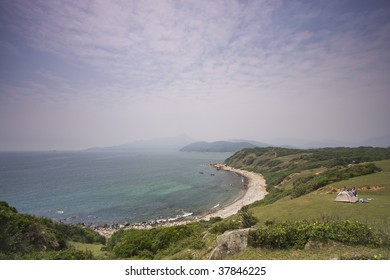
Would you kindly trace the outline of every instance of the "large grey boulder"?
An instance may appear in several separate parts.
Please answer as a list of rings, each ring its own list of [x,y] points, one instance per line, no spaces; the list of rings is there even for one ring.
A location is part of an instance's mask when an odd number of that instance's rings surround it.
[[[249,228],[245,228],[247,229],[242,229],[230,231],[226,232],[217,238],[217,246],[212,253],[210,257],[211,260],[219,260],[224,258],[230,255],[233,255],[242,251],[247,248]]]

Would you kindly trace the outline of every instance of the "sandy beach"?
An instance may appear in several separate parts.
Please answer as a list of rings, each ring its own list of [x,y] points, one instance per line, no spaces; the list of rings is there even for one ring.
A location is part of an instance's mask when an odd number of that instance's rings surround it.
[[[262,175],[252,172],[244,170],[239,169],[235,169],[226,165],[217,163],[213,165],[215,168],[236,173],[246,178],[247,182],[247,188],[245,192],[242,196],[237,198],[234,202],[226,206],[216,210],[215,212],[206,215],[200,218],[202,220],[208,220],[213,217],[218,217],[225,218],[235,214],[240,210],[243,206],[248,205],[256,201],[263,199],[267,193],[266,188],[266,184],[265,180]]]
[[[216,207],[213,212],[200,216],[192,216],[177,220],[178,221],[166,221],[141,223],[128,225],[116,225],[116,227],[97,227],[93,229],[106,237],[110,236],[116,231],[120,229],[150,229],[159,226],[173,226],[185,224],[196,221],[203,220],[208,221],[210,218],[217,217],[225,218],[236,214],[243,206],[248,205],[264,198],[267,193],[265,180],[261,174],[239,169],[232,168],[221,163],[215,163],[211,165],[218,170],[222,170],[232,172],[244,177],[246,185],[245,190],[242,195],[238,197],[229,205]]]

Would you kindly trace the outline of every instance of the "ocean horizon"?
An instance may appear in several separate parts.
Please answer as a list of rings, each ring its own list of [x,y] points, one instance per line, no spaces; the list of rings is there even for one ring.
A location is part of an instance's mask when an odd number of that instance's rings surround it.
[[[54,151],[52,152],[0,152],[0,201],[5,201],[17,208],[19,212],[45,217],[71,224],[80,223],[91,225],[138,223],[166,219],[174,219],[184,216],[197,216],[207,213],[218,205],[222,206],[231,203],[242,191],[241,176],[231,172],[219,171],[209,165],[213,162],[223,162],[231,153],[144,152],[62,152]]]

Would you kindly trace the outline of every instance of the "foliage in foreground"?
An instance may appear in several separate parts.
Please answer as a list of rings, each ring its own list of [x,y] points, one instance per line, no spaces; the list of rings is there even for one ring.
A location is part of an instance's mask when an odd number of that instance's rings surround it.
[[[286,222],[275,224],[271,223],[264,227],[249,232],[248,245],[255,247],[262,247],[270,249],[290,249],[288,248],[302,249],[310,241],[319,241],[325,243],[329,241],[334,241],[349,245],[353,245],[376,246],[380,245],[389,246],[388,236],[382,236],[365,224],[355,221],[345,220],[347,221],[327,222],[310,222],[306,221]]]
[[[205,244],[202,238],[203,227],[206,223],[197,222],[197,223],[168,227],[160,227],[149,230],[139,230],[137,229],[121,230],[113,234],[109,240],[107,245],[107,249],[111,254],[113,259],[124,259],[128,258],[141,259],[159,259],[176,254],[185,248],[197,250],[204,248]]]
[[[86,229],[73,225],[67,225],[54,222],[50,219],[31,216],[32,215],[18,213],[17,209],[10,206],[5,202],[0,202],[0,259],[85,259],[91,257],[86,253],[77,251],[69,248],[68,241],[82,241],[86,243],[105,243],[105,238],[90,229]]]

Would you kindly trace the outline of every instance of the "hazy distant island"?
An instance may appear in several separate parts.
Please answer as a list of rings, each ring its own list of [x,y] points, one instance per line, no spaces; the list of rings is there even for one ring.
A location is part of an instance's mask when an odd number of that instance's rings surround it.
[[[212,142],[198,141],[200,142],[195,142],[188,145],[187,145],[179,150],[182,152],[235,152],[245,148],[251,148],[256,147],[256,145],[248,142],[240,142],[220,141]]]
[[[269,144],[252,140],[243,140],[239,139],[235,140],[223,140],[211,142],[201,141],[197,141],[188,136],[185,133],[172,137],[157,138],[148,140],[142,140],[120,145],[108,147],[95,147],[85,150],[89,152],[114,151],[118,152],[123,151],[134,151],[141,152],[139,151],[156,152],[175,152],[179,151],[184,152],[235,152],[245,148],[263,147],[270,146]]]
[[[358,141],[354,142],[344,142],[330,139],[314,141],[302,140],[282,140],[276,141],[282,143],[290,143],[288,144],[279,144],[243,139],[222,139],[212,142],[194,140],[193,138],[184,133],[171,137],[166,137],[135,141],[115,146],[101,147],[92,147],[83,151],[92,152],[175,152],[179,151],[184,152],[236,152],[244,148],[265,147],[277,147],[299,149],[327,148],[346,147],[372,146],[373,147],[390,147],[390,134]]]

